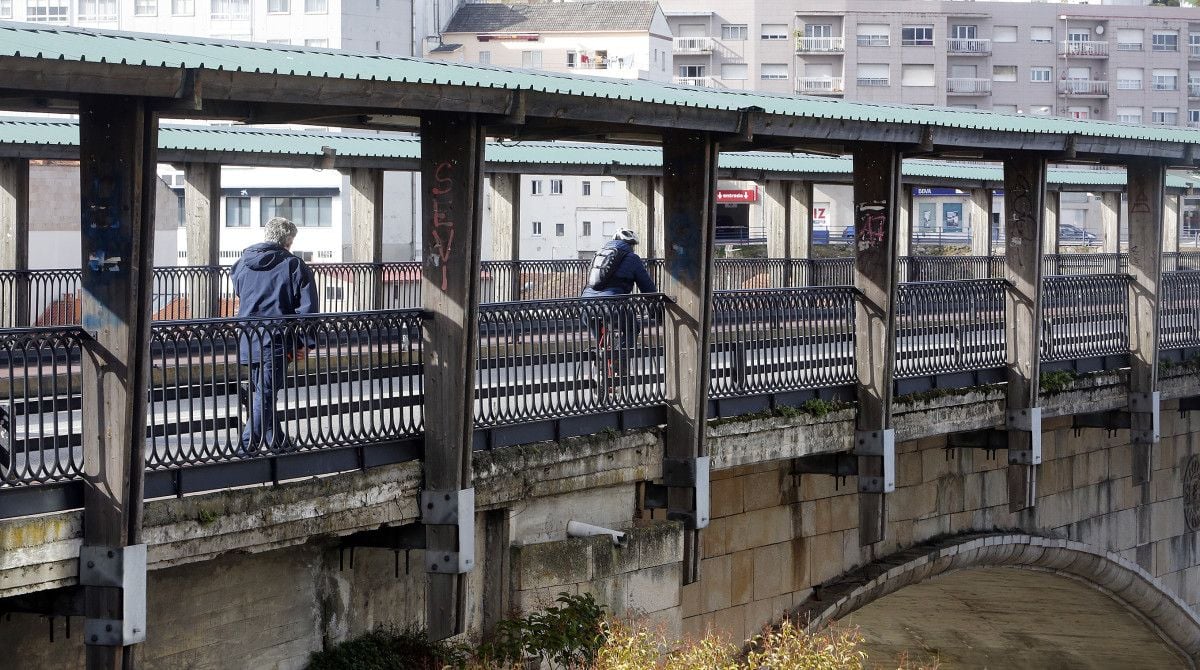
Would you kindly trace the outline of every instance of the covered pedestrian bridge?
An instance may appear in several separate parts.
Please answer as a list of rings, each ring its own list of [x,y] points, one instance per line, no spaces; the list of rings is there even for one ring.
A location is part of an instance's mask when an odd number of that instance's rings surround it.
[[[684,525],[682,582],[699,578],[701,535],[711,519],[706,420],[822,399],[854,403],[854,431],[832,472],[856,474],[860,544],[884,542],[888,495],[896,488],[894,402],[897,393],[1003,383],[1005,413],[986,437],[1007,453],[1007,496],[1013,511],[1035,506],[1041,452],[1043,366],[1084,372],[1128,367],[1124,403],[1136,480],[1148,487],[1159,426],[1160,370],[1185,363],[1200,349],[1200,275],[1163,253],[1168,167],[1192,167],[1200,156],[1200,132],[716,91],[325,51],[0,24],[0,105],[9,110],[79,114],[77,142],[3,144],[11,156],[77,155],[80,162],[82,253],[77,318],[38,327],[28,315],[1,333],[7,370],[0,503],[14,515],[83,507],[84,553],[121,554],[132,567],[142,555],[143,499],[420,461],[423,473],[420,497],[428,584],[426,625],[436,639],[463,630],[467,576],[475,567],[474,451],[618,429],[665,425],[660,485],[668,515]],[[364,206],[354,226],[366,298],[328,314],[265,324],[228,318],[212,244],[214,170],[195,168],[190,175],[198,233],[186,321],[152,309],[160,274],[151,266],[154,164],[164,159],[208,166],[245,159],[246,153],[162,141],[182,132],[159,125],[159,118],[223,118],[258,124],[297,123],[420,133],[346,162],[357,197],[370,203],[380,181],[372,170],[407,167],[422,174],[422,260],[409,266],[379,262],[379,207]],[[660,294],[609,300],[574,300],[578,276],[565,271],[571,291],[526,296],[524,278],[488,298],[484,289],[502,270],[481,263],[483,177],[505,162],[530,171],[560,147],[488,145],[488,137],[532,143],[555,139],[662,146],[630,169],[631,176],[661,173],[661,219],[653,196],[643,225],[661,220]],[[713,262],[715,185],[725,167],[776,176],[816,174],[835,161],[854,188],[855,238],[840,279],[814,280],[816,263],[788,258],[747,271],[767,284],[717,293],[718,273],[741,271]],[[906,282],[901,230],[905,157],[997,162],[980,180],[1006,190],[1005,256],[980,261],[946,281]],[[1052,161],[1125,167],[1130,251],[1103,271],[1071,276],[1046,273],[1046,195]],[[240,334],[264,327],[312,337],[321,352],[294,365],[279,403],[297,452],[237,459],[237,388],[246,375],[233,352]],[[620,387],[612,389],[583,324],[596,319],[636,322],[642,329]],[[121,621],[120,600],[108,582],[84,578],[83,612],[90,621]],[[88,654],[108,661],[145,635],[145,627],[89,643]],[[28,314],[34,274],[23,270],[7,303]],[[335,168],[346,154],[321,143],[302,159]],[[20,231],[21,181],[17,176],[2,221]],[[781,221],[793,222],[805,198],[794,191],[781,202]],[[389,284],[417,286],[402,302],[385,302]],[[796,158],[792,150],[847,155],[848,159]]]

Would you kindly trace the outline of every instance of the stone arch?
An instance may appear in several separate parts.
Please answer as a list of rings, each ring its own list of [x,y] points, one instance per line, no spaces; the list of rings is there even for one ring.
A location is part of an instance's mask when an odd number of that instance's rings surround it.
[[[1005,567],[1049,572],[1081,581],[1099,590],[1125,607],[1183,656],[1191,659],[1193,667],[1200,665],[1200,617],[1180,598],[1164,589],[1156,579],[1138,565],[1116,554],[1074,541],[1015,533],[948,536],[901,551],[849,572],[819,587],[792,612],[798,620],[807,621],[809,630],[818,629],[898,590],[953,572],[976,568]]]

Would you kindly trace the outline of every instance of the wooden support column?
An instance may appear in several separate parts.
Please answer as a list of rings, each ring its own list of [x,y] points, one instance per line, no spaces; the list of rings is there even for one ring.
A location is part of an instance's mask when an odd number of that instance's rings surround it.
[[[1045,190],[1044,195],[1045,206],[1043,240],[1042,245],[1043,253],[1057,255],[1059,235],[1058,233],[1061,211],[1060,203],[1061,199],[1059,192]]]
[[[17,270],[11,292],[0,291],[0,325],[7,323],[14,327],[30,326],[29,277],[23,273],[29,269],[29,164],[27,159],[0,159],[0,270]]]
[[[660,194],[655,191],[655,183],[657,178],[649,176],[631,176],[624,179],[627,195],[627,226],[636,232],[646,253],[647,257],[654,258],[656,253],[660,253],[661,246],[655,247],[655,240],[661,238],[660,225],[661,216],[655,207],[661,207]]]
[[[1182,195],[1175,193],[1171,193],[1166,196],[1163,219],[1163,251],[1172,253],[1179,252],[1179,225],[1182,211]]]
[[[357,263],[369,263],[374,267],[367,277],[356,276],[356,281],[369,281],[368,285],[355,287],[367,293],[359,299],[359,305],[370,305],[371,309],[378,310],[383,308],[382,244],[383,232],[383,195],[384,171],[376,168],[353,168],[349,170],[350,193],[351,261]]]
[[[763,217],[767,238],[767,257],[772,259],[787,258],[790,250],[788,249],[789,235],[793,233],[788,227],[788,183],[780,180],[766,180],[763,184]]]
[[[466,575],[474,566],[474,491],[472,487],[473,392],[477,353],[484,141],[483,130],[476,115],[440,112],[421,117],[422,226],[423,230],[422,297],[427,316],[423,329],[425,446],[424,457],[424,486],[421,498],[422,519],[426,525],[427,627],[431,639],[441,640],[464,631]]]
[[[1147,483],[1151,479],[1153,450],[1159,439],[1159,395],[1158,382],[1159,306],[1164,225],[1166,165],[1151,159],[1140,159],[1127,162],[1129,209],[1129,256],[1128,271],[1131,276],[1129,307],[1130,384],[1129,392],[1130,432],[1133,482],[1138,485]]]
[[[912,223],[914,199],[911,187],[902,186],[899,201],[897,236],[898,245],[897,252],[900,258],[912,255],[913,228]]]
[[[895,357],[895,299],[898,283],[898,260],[902,227],[899,220],[900,202],[902,198],[901,155],[895,146],[883,144],[860,144],[853,151],[855,250],[855,285],[859,292],[855,318],[855,362],[858,407],[854,450],[858,457],[859,529],[860,544],[866,546],[883,540],[886,520],[885,493],[894,490],[894,431],[892,427],[893,373]]]
[[[989,256],[990,242],[990,223],[991,189],[977,188],[971,191],[970,233],[971,247],[971,254],[975,256]]]
[[[1008,482],[1010,509],[1016,511],[1034,506],[1036,502],[1037,466],[1040,462],[1041,419],[1039,401],[1040,354],[1042,330],[1042,259],[1043,237],[1052,227],[1045,219],[1052,209],[1045,205],[1046,160],[1040,156],[1023,154],[1010,157],[1004,163],[1005,195],[1006,273],[1008,284],[1006,302],[1006,334],[1007,400],[1006,421],[1008,448]]]
[[[184,211],[187,241],[187,265],[213,268],[219,267],[221,188],[221,166],[217,164],[201,163],[186,163],[184,167]],[[198,302],[191,311],[194,318],[219,316],[220,282],[218,274],[214,271],[206,275],[202,289],[191,292]]]
[[[812,217],[813,183],[804,181],[786,182],[786,205],[783,248],[785,258],[789,261],[785,267],[784,286],[789,287],[803,286],[808,280],[808,270],[796,261],[808,260],[811,256],[812,240]]]
[[[1101,192],[1100,197],[1100,216],[1102,253],[1118,253],[1120,249],[1120,192]]]
[[[652,223],[649,236],[649,243],[646,250],[646,258],[663,259],[666,255],[664,184],[664,178],[654,176],[651,180],[652,184],[654,209],[651,219]]]
[[[133,667],[132,645],[145,639],[145,548],[141,543],[144,459],[144,430],[147,418],[146,387],[148,381],[156,170],[157,120],[142,99],[85,95],[79,103],[82,270],[81,325],[91,338],[81,359],[84,484],[83,546],[81,550],[80,581],[84,586],[86,662],[89,669]],[[123,555],[128,586],[124,589],[101,585],[86,576],[95,551],[102,556]],[[140,605],[136,596],[136,579],[141,585]],[[137,569],[140,547],[140,575]]]
[[[505,286],[496,286],[499,301],[520,300],[522,280],[519,269],[521,233],[521,174],[493,173],[489,175],[490,187],[489,191],[492,237],[492,261],[511,261],[507,282]]]
[[[718,144],[710,134],[699,132],[668,132],[663,135],[663,186],[666,249],[670,249],[665,266],[665,292],[673,298],[666,325],[666,372],[668,404],[663,479],[668,488],[668,514],[685,524],[684,583],[697,581],[701,554],[700,530],[708,525],[709,513],[706,428],[709,375],[709,345],[712,303],[713,248],[715,236],[715,202]]]

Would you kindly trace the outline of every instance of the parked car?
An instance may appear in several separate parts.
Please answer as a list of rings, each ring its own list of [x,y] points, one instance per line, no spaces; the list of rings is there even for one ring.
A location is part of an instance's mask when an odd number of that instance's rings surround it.
[[[1059,225],[1058,238],[1059,244],[1066,244],[1092,246],[1099,243],[1098,237],[1094,234],[1076,225],[1063,223]]]

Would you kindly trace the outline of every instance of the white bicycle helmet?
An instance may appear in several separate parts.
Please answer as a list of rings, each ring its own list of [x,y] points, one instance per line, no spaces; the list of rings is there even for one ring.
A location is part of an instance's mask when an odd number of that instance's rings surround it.
[[[639,239],[635,231],[628,229],[620,229],[614,234],[613,239],[627,242],[628,244],[635,245],[639,243]]]

